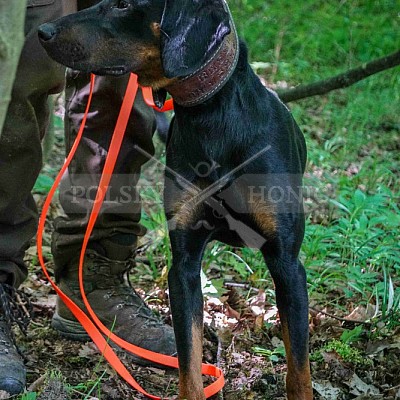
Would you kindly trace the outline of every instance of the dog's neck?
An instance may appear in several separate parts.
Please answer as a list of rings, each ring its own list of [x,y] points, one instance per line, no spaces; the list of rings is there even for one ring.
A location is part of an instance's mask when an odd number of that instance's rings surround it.
[[[237,65],[239,54],[239,42],[236,30],[232,22],[231,25],[233,28],[230,34],[226,36],[217,50],[209,60],[201,67],[197,71],[190,75],[180,79],[165,88],[171,95],[176,103],[185,107],[190,107],[201,104],[216,94],[222,88],[232,75]]]

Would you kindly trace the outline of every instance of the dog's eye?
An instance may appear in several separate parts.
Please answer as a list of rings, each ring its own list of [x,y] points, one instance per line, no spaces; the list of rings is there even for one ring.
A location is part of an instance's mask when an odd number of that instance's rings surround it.
[[[117,8],[120,9],[125,9],[129,7],[130,5],[130,3],[128,1],[124,0],[120,0],[118,3],[118,4]]]

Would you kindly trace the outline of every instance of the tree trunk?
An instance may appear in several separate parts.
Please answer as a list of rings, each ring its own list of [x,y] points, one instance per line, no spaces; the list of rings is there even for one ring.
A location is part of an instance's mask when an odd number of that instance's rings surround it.
[[[24,41],[24,24],[26,9],[26,0],[0,0],[0,136],[2,131],[3,125],[11,96],[11,92],[20,55]]]

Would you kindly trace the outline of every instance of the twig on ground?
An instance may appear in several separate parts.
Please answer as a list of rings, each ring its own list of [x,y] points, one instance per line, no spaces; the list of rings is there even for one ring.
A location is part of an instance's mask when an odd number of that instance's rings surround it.
[[[258,294],[259,290],[259,289],[253,287],[248,284],[244,283],[228,282],[224,282],[224,286],[225,286],[228,288],[234,288],[234,287],[251,290],[257,292]]]
[[[34,381],[28,388],[28,392],[36,392],[40,386],[44,383],[47,377],[47,374],[44,374]]]
[[[343,322],[347,322],[357,324],[370,324],[370,322],[366,321],[356,320],[340,317],[336,316],[333,314],[317,309],[313,307],[309,307],[309,309],[315,312],[320,313],[321,313],[332,318]]]
[[[26,304],[17,292],[16,293],[16,298],[18,306],[20,306],[24,313],[27,318],[30,319],[31,317],[31,316],[25,305]]]

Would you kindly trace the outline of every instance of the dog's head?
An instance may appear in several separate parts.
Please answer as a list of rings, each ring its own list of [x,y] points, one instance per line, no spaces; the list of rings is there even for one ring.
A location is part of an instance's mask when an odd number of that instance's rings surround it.
[[[90,8],[43,25],[39,29],[39,39],[50,56],[57,61],[69,67],[82,71],[105,75],[120,75],[130,72],[137,73],[140,84],[156,87],[162,87],[175,78],[189,75],[198,69],[213,54],[224,38],[230,32],[229,13],[224,6],[223,0],[104,0]]]

